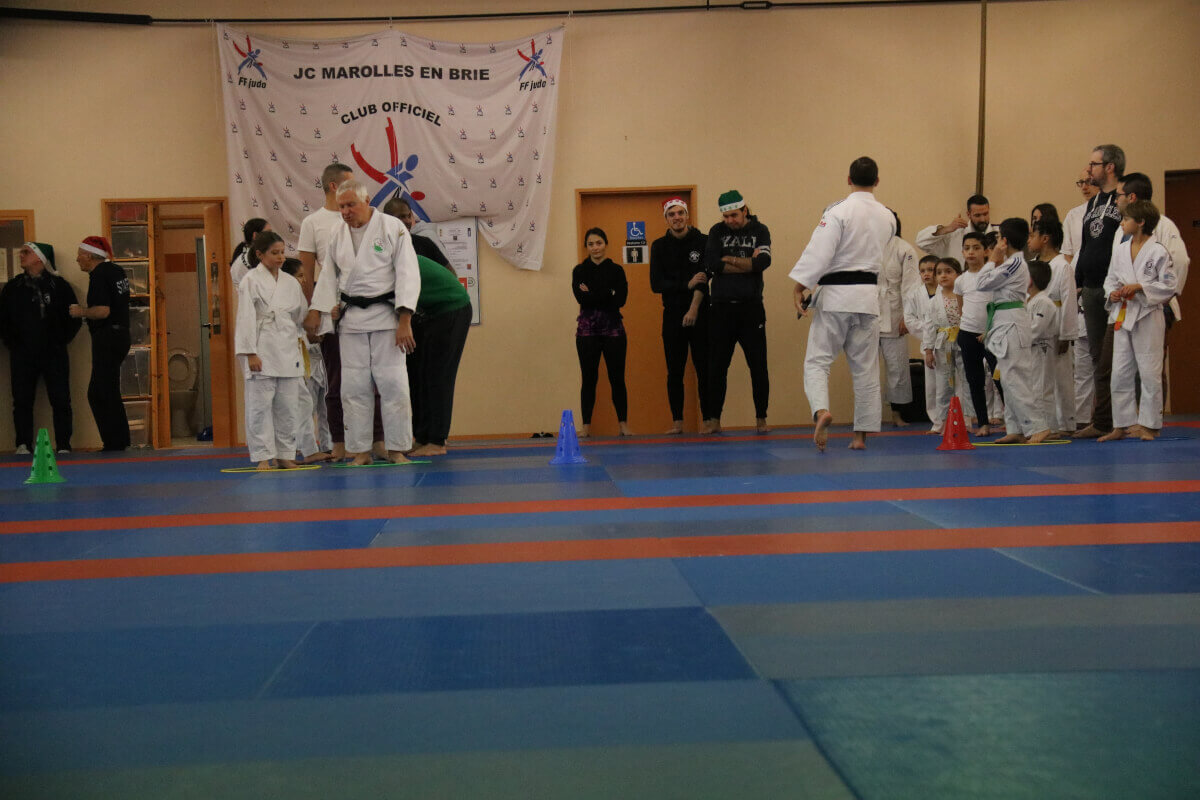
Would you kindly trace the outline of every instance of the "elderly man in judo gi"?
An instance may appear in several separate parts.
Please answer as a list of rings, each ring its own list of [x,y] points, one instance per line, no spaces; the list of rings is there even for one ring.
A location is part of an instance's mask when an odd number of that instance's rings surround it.
[[[336,198],[343,222],[331,239],[327,263],[319,276],[305,327],[314,334],[332,330],[330,313],[337,305],[340,309],[339,342],[341,361],[341,389],[346,431],[346,451],[356,466],[370,463],[374,400],[372,381],[379,392],[388,458],[398,464],[409,460],[402,454],[412,448],[412,418],[405,356],[416,348],[410,320],[420,292],[419,267],[409,232],[401,221],[370,207],[366,186],[352,179],[339,185]]]
[[[794,300],[799,316],[812,311],[804,368],[805,391],[816,423],[814,442],[819,450],[824,451],[833,417],[829,409],[829,377],[831,365],[839,352],[845,351],[852,378],[855,399],[854,432],[850,449],[865,450],[867,433],[880,431],[881,419],[879,364],[879,296],[877,285],[885,247],[896,232],[896,219],[890,210],[876,200],[873,193],[878,183],[878,166],[871,158],[863,156],[851,164],[847,181],[853,190],[849,196],[826,209],[802,255],[788,276],[795,282]]]

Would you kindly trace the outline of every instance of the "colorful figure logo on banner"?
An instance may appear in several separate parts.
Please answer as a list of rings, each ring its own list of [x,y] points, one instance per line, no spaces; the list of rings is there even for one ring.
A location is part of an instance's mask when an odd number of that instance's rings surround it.
[[[251,46],[250,36],[246,36],[246,49],[244,52],[235,41],[233,47],[243,59],[238,68],[238,74],[241,75],[243,69],[247,67],[252,67],[258,71],[264,81],[268,78],[266,77],[262,62],[258,60],[261,53],[261,49],[253,49]]]
[[[363,172],[382,186],[371,201],[371,206],[379,207],[392,196],[398,196],[407,202],[415,215],[423,221],[430,221],[430,218],[418,202],[425,199],[425,193],[409,191],[408,183],[413,177],[413,171],[419,163],[418,154],[410,154],[402,163],[399,157],[398,143],[392,118],[388,117],[386,130],[391,166],[385,174],[370,164],[358,150],[355,144],[350,145],[354,159]]]

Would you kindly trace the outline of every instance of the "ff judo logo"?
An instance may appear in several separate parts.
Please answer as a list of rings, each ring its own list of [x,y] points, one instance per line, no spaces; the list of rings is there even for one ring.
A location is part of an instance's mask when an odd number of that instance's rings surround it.
[[[259,59],[261,52],[261,48],[256,49],[252,48],[250,37],[246,36],[246,47],[244,51],[239,47],[237,42],[232,43],[233,47],[243,59],[238,66],[238,76],[237,85],[249,88],[258,88],[265,89],[268,85],[262,63]],[[253,77],[253,70],[261,76],[261,80]],[[244,70],[247,74],[243,75]]]
[[[422,191],[411,191],[408,185],[419,162],[418,154],[410,154],[402,162],[399,156],[398,142],[392,117],[388,117],[385,131],[388,143],[390,159],[390,166],[386,172],[381,171],[368,162],[357,148],[356,144],[351,143],[351,153],[360,170],[382,186],[369,204],[373,207],[380,207],[394,196],[406,201],[417,219],[428,222],[430,218],[419,203],[427,196]]]
[[[528,56],[518,47],[517,54],[525,63],[518,77],[519,82],[519,91],[531,91],[543,88],[547,85],[547,75],[543,58],[545,47],[538,49],[535,40],[531,38],[530,45],[530,52]],[[547,46],[551,41],[547,36]]]

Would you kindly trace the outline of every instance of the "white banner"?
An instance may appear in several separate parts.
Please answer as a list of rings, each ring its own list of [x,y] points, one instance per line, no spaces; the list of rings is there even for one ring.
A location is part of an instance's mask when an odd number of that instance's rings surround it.
[[[353,169],[357,178],[373,188],[371,205],[379,207],[395,195],[406,199],[419,218],[434,222],[478,216],[480,236],[510,262],[523,269],[541,269],[549,208],[559,73],[565,29],[557,28],[517,41],[481,44],[433,41],[390,30],[343,41],[266,38],[222,25],[217,30],[227,131],[231,218],[237,226],[254,217],[265,217],[294,251],[302,219],[325,203],[319,177],[326,164],[340,161]]]

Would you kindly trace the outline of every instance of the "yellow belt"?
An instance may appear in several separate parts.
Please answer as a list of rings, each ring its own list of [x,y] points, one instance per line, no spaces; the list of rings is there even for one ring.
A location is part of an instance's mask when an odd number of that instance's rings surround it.
[[[298,342],[302,355],[304,366],[304,378],[311,378],[311,363],[308,349],[303,338],[298,338]]]
[[[1064,301],[1058,300],[1057,301],[1053,301],[1055,306],[1058,307],[1062,307]]]
[[[947,341],[952,343],[956,342],[957,336],[959,332],[959,326],[951,326],[947,327],[939,327],[938,330],[941,333],[945,333],[947,337]]]

